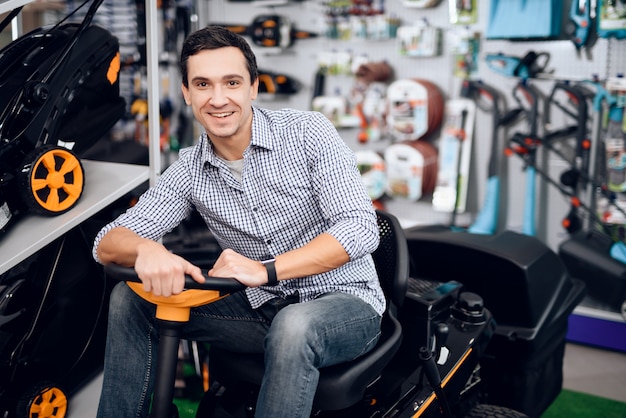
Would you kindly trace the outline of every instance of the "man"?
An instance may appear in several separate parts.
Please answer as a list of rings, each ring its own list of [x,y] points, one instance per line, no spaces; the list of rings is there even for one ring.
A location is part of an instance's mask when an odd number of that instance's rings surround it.
[[[100,262],[134,266],[145,290],[166,297],[183,291],[184,273],[202,283],[201,269],[173,254],[156,241],[197,209],[223,250],[209,274],[218,277],[235,277],[248,288],[204,307],[194,308],[182,337],[206,342],[229,350],[264,353],[266,371],[256,406],[257,417],[309,417],[321,367],[351,360],[369,351],[377,343],[385,303],[370,253],[377,247],[379,234],[373,205],[362,183],[352,154],[328,120],[318,113],[293,110],[270,111],[251,106],[258,89],[258,72],[254,55],[245,39],[221,27],[208,27],[191,34],[184,42],[180,59],[183,97],[205,130],[197,145],[181,151],[179,159],[163,173],[157,185],[146,192],[136,205],[102,230],[94,242],[94,257]],[[103,387],[98,414],[100,418],[143,417],[148,413],[158,339],[155,328],[154,308],[122,283],[115,287],[111,295]]]

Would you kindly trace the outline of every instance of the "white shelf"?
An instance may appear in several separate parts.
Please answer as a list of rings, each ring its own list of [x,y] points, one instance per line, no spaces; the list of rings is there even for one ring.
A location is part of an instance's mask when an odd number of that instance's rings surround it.
[[[579,305],[574,309],[573,313],[576,314],[587,317],[616,322],[622,323],[626,322],[626,319],[618,313],[590,307]]]
[[[50,217],[27,215],[15,221],[4,234],[0,235],[0,274],[8,270],[68,231],[78,225],[149,179],[149,168],[146,166],[94,161],[82,160],[85,173],[85,184],[83,193],[77,205],[64,214]]]
[[[0,15],[27,4],[32,2],[34,0],[0,0]]]

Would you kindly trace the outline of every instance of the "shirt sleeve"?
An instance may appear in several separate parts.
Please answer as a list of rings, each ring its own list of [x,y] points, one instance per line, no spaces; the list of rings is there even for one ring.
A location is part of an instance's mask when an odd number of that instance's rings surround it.
[[[104,236],[115,227],[125,227],[133,231],[142,237],[157,241],[173,229],[188,216],[192,208],[189,198],[190,188],[189,180],[190,176],[182,160],[178,160],[165,171],[155,186],[149,189],[142,195],[136,204],[110,223],[104,226],[95,237],[92,254],[96,261],[100,262],[97,256],[97,247]]]
[[[325,217],[329,220],[330,226],[326,232],[335,237],[345,249],[352,260],[373,252],[377,248],[379,241],[379,232],[374,208],[357,166],[355,155],[345,143],[335,128],[327,118],[319,113],[314,113],[311,123],[306,133],[308,151],[312,161],[312,181],[314,189],[319,199],[320,205]]]

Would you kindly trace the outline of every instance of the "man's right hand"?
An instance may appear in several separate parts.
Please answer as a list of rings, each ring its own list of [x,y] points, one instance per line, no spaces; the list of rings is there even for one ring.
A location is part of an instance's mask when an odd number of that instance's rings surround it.
[[[116,227],[111,230],[102,238],[97,249],[98,258],[103,264],[114,263],[126,266],[134,266],[138,276],[142,282],[144,290],[158,296],[168,296],[181,293],[184,288],[184,275],[187,274],[200,283],[205,281],[200,269],[183,258],[172,253],[159,243],[139,236],[131,230],[123,227]]]
[[[168,251],[162,244],[153,241],[147,240],[137,246],[137,256],[134,267],[140,280],[142,281],[144,290],[158,296],[169,296],[181,293],[184,289],[185,274],[189,275],[196,281],[202,284],[205,280],[200,268],[181,257]]]

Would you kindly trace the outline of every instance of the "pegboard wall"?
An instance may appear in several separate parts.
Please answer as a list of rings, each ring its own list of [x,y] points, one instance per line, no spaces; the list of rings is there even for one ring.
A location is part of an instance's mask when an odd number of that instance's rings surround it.
[[[317,38],[297,40],[293,46],[279,53],[269,52],[264,48],[254,47],[260,68],[282,72],[296,79],[302,86],[296,95],[259,98],[258,105],[271,108],[292,107],[310,110],[316,72],[323,56],[331,51],[346,53],[355,58],[388,63],[393,71],[392,80],[407,79],[425,79],[435,84],[446,99],[459,98],[462,80],[455,71],[457,67],[455,56],[458,37],[468,33],[476,35],[478,50],[476,66],[470,78],[480,80],[503,92],[508,106],[512,106],[511,92],[520,79],[496,72],[485,63],[485,56],[500,53],[520,57],[531,51],[549,53],[546,71],[550,72],[550,78],[530,81],[548,96],[556,79],[577,82],[597,76],[601,79],[612,77],[626,70],[626,40],[599,38],[592,47],[578,49],[565,33],[569,18],[570,2],[565,0],[561,7],[561,27],[558,35],[547,40],[540,39],[524,40],[487,39],[491,16],[490,6],[503,2],[491,1],[473,1],[475,21],[461,24],[453,22],[456,17],[451,5],[468,2],[440,1],[431,8],[408,7],[402,0],[388,0],[377,5],[385,10],[386,15],[398,22],[400,26],[425,25],[441,30],[440,55],[425,57],[409,57],[400,53],[401,46],[396,38],[384,39],[363,38],[353,35],[346,39],[331,39],[325,35],[328,31],[327,5],[319,1],[292,2],[275,6],[265,2],[237,2],[222,0],[212,0],[201,4],[205,10],[201,14],[201,25],[210,23],[249,24],[257,15],[276,14],[289,17],[297,29],[319,33]],[[478,111],[476,115],[467,211],[461,215],[460,222],[470,222],[482,203],[486,186],[486,168],[490,153],[491,127],[489,116]],[[503,158],[501,163],[502,203],[499,228],[520,229],[524,199],[524,178],[521,160],[514,158]],[[568,199],[561,196],[557,189],[551,189],[537,179],[542,198],[538,202],[538,235],[554,249],[567,235],[560,224],[569,204]],[[431,196],[423,196],[419,202],[386,201],[388,209],[395,213],[407,224],[449,222],[449,215],[432,211]],[[354,77],[350,75],[327,76],[325,94],[348,95],[354,84]],[[353,149],[370,148],[380,152],[391,143],[387,141],[362,144],[356,140],[358,129],[339,129],[342,136]],[[546,172],[557,176],[568,164],[548,155],[543,163]],[[438,137],[434,135],[428,139],[437,146]]]
[[[309,107],[313,80],[321,55],[329,51],[346,52],[355,57],[364,57],[373,62],[385,60],[391,64],[395,79],[408,78],[420,78],[434,81],[449,98],[457,95],[458,80],[454,76],[455,63],[451,44],[459,33],[466,31],[474,32],[480,36],[479,58],[491,53],[503,53],[522,56],[530,50],[550,52],[551,58],[548,67],[558,79],[579,80],[590,77],[594,74],[604,77],[614,75],[626,68],[626,41],[599,39],[589,51],[577,52],[573,43],[567,40],[547,41],[527,41],[487,40],[485,36],[489,19],[489,1],[478,1],[476,23],[468,25],[451,24],[449,2],[444,0],[431,8],[414,8],[405,6],[401,0],[388,0],[382,5],[388,16],[398,19],[403,26],[423,23],[442,30],[441,55],[434,57],[413,58],[400,55],[397,39],[378,40],[353,36],[345,40],[330,39],[323,35],[328,29],[325,13],[326,7],[321,0],[313,0],[286,3],[279,6],[265,6],[273,2],[242,2],[222,0],[212,0],[206,3],[206,13],[199,17],[209,23],[250,24],[255,16],[266,14],[279,14],[289,17],[297,28],[321,34],[318,38],[299,40],[290,48],[280,53],[266,52],[264,48],[255,47],[260,67],[268,69],[276,69],[292,75],[303,84],[302,94],[287,98],[281,98],[278,105],[285,104],[300,108]],[[478,78],[501,86],[505,92],[517,80],[501,77],[490,70],[481,59],[478,63]],[[342,79],[344,92],[350,88]]]

